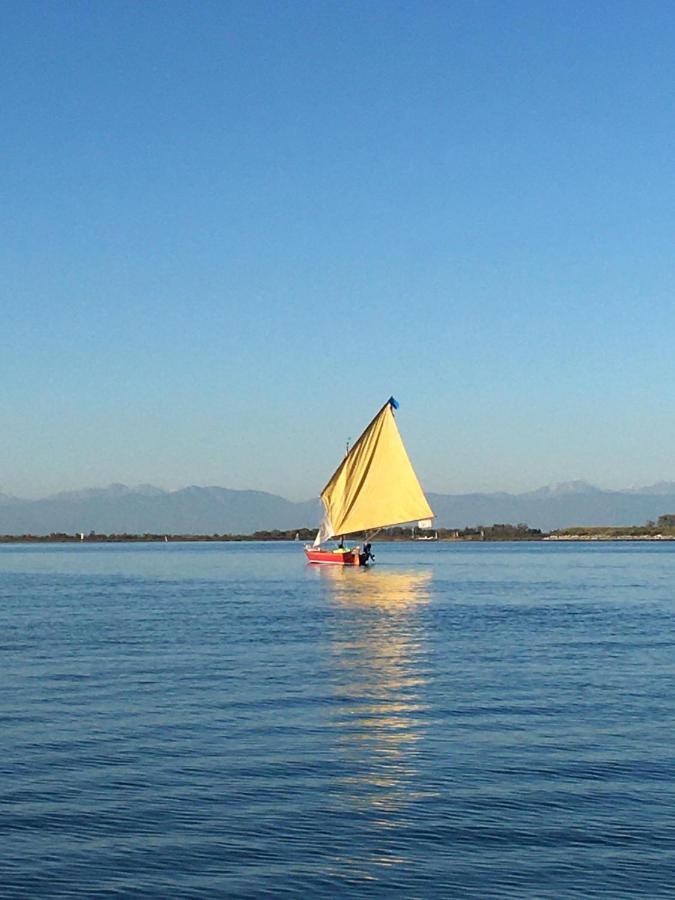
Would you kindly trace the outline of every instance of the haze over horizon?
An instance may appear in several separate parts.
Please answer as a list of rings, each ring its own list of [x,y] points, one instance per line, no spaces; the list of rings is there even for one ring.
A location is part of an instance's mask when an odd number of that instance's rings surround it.
[[[675,7],[665,2],[373,3],[248,2],[69,4],[10,0],[0,8],[0,73],[3,85],[1,197],[3,342],[0,492],[30,498],[116,482],[174,489],[191,484],[262,490],[297,501],[316,496],[345,450],[391,393],[400,400],[399,427],[421,481],[431,493],[522,492],[577,479],[615,490],[673,479],[674,287],[675,184],[671,178],[675,119]]]

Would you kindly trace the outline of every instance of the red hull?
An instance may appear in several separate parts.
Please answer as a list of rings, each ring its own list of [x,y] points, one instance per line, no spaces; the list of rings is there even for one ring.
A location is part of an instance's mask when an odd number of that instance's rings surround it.
[[[328,550],[317,550],[306,548],[304,549],[309,563],[318,563],[344,565],[359,565],[360,563],[358,550],[351,552],[340,553]]]

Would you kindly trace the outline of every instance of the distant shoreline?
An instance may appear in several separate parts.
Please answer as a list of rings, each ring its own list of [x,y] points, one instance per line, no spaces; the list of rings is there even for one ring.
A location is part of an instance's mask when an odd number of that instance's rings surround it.
[[[398,542],[415,543],[536,542],[664,542],[675,541],[675,528],[662,529],[657,532],[648,526],[602,527],[571,528],[546,533],[520,526],[495,526],[460,530],[439,529],[434,537],[417,537],[410,529],[396,528],[387,533],[378,534],[374,540],[378,543],[389,543]],[[208,542],[214,543],[263,542],[295,542],[302,543],[315,540],[315,529],[293,529],[284,531],[261,531],[248,534],[188,534],[124,533],[102,534],[96,533],[82,534],[52,533],[48,535],[23,534],[19,535],[0,535],[0,544],[104,544]],[[355,537],[349,539],[355,543],[360,540]]]

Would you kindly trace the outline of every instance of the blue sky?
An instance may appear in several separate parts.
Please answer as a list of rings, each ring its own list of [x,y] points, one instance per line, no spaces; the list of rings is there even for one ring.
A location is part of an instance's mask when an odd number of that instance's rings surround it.
[[[431,491],[522,490],[576,477],[614,488],[675,478],[675,290],[675,7],[666,2],[199,2],[18,2],[0,7],[0,249],[2,309],[0,491],[27,496],[116,481],[178,487],[192,483],[268,490],[299,499],[317,494],[345,448],[391,392],[401,401],[399,424],[421,479]]]

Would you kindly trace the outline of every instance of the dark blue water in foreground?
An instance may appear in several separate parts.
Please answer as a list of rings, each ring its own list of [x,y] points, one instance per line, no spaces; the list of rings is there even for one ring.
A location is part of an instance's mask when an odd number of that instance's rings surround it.
[[[675,545],[588,545],[411,545],[377,547],[377,566],[369,571],[306,567],[298,544],[0,547],[0,897],[335,897],[673,897],[675,889]]]

